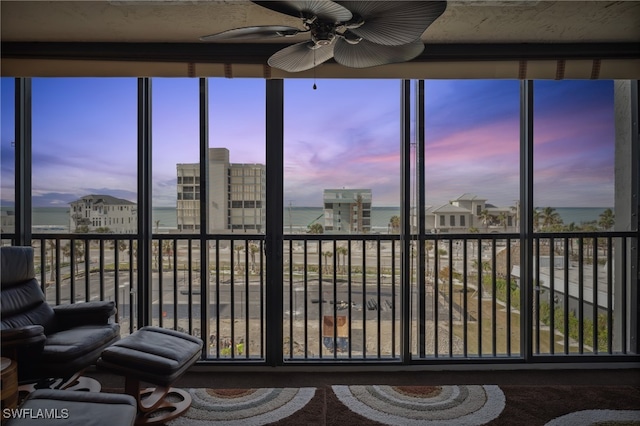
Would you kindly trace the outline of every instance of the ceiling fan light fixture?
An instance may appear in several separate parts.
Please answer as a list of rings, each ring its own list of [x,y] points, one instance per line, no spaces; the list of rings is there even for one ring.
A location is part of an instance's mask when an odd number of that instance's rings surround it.
[[[278,31],[276,33],[278,36],[287,38],[288,37],[292,37],[296,35],[300,32],[300,30],[294,29],[288,29],[290,30]]]
[[[310,28],[310,30],[313,42],[321,46],[325,46],[331,44],[335,38],[336,34],[335,31],[335,27],[333,24],[324,22],[319,22],[313,24]]]
[[[329,45],[333,41],[334,37],[330,37],[332,38],[320,39],[314,38],[314,42],[319,46],[325,46]]]
[[[361,27],[365,22],[365,21],[361,16],[354,14],[352,19],[350,21],[343,23],[343,27],[347,29],[353,29]]]
[[[251,0],[252,3],[283,14],[300,19],[300,25],[305,29],[283,26],[263,26],[238,28],[200,38],[204,41],[217,41],[292,37],[304,33],[310,33],[307,41],[299,42],[279,50],[267,59],[269,66],[288,72],[299,72],[313,68],[333,58],[339,64],[353,68],[363,68],[409,61],[421,54],[425,47],[421,38],[428,27],[443,14],[447,6],[447,0],[424,1],[398,0],[391,1],[373,0],[350,0],[344,1],[314,0],[264,1]]]
[[[346,31],[340,35],[347,43],[354,45],[357,44],[363,40],[363,38],[354,33],[350,31]]]

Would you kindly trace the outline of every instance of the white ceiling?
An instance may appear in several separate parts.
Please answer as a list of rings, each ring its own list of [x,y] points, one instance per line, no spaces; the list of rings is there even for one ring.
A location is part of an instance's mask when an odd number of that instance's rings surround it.
[[[265,8],[244,0],[210,1],[158,1],[150,0],[128,1],[24,1],[2,0],[0,4],[1,22],[0,38],[2,42],[67,42],[188,43],[201,44],[198,37],[235,28],[262,25],[284,25],[301,27],[299,20]],[[465,1],[450,1],[444,14],[426,30],[422,37],[428,49],[428,44],[487,43],[640,43],[640,1],[561,1],[511,0],[501,1],[469,0]],[[42,67],[40,60],[10,59],[3,58],[2,75],[38,74]],[[162,75],[175,73],[167,67],[143,68],[111,72],[115,75],[133,73]],[[228,70],[216,71],[215,65],[202,64],[195,74],[227,74]],[[640,57],[637,61],[625,61],[625,74],[640,74]],[[307,35],[300,35],[295,38],[269,39],[269,43],[279,42],[289,44],[306,39]],[[69,73],[69,67],[63,67],[58,70],[53,62],[47,62],[50,66],[44,74]],[[489,77],[501,78],[500,64],[496,64],[488,71]],[[382,70],[395,69],[398,65],[375,67]],[[514,75],[513,67],[503,75]],[[279,77],[278,70],[274,72],[268,77]],[[550,78],[556,73],[556,68],[548,73]],[[75,69],[81,69],[83,64],[74,64]],[[262,69],[245,73],[263,73]],[[345,75],[353,74],[352,70],[345,70]],[[448,70],[441,70],[440,74],[447,75]],[[327,70],[335,65],[326,64]],[[177,76],[186,72],[176,71]],[[386,72],[377,72],[384,77]]]
[[[287,25],[300,27],[299,20],[242,0],[222,1],[157,1],[151,0],[129,1],[3,1],[1,3],[1,37],[3,41],[161,42],[197,42],[200,36],[240,27],[262,25]],[[523,42],[606,42],[640,41],[640,1],[546,1],[524,0],[490,1],[478,0],[474,1],[450,1],[445,12],[423,35],[424,42],[450,43]],[[280,39],[284,43],[290,43],[292,39]]]

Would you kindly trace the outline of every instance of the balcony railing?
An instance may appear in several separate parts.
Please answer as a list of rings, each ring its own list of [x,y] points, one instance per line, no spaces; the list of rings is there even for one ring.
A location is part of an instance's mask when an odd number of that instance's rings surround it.
[[[283,252],[282,321],[278,324],[266,324],[267,271],[264,236],[240,234],[209,236],[203,240],[194,235],[156,234],[151,243],[150,301],[138,298],[137,240],[131,235],[97,234],[33,234],[37,274],[49,302],[59,304],[98,300],[115,300],[123,335],[131,333],[139,327],[138,304],[147,303],[153,325],[184,331],[206,341],[201,361],[262,362],[266,359],[266,327],[282,326],[283,363],[310,362],[447,362],[524,360],[596,359],[633,355],[628,348],[634,328],[629,262],[634,233],[536,233],[531,242],[532,263],[526,268],[521,263],[523,247],[517,234],[427,234],[405,243],[396,235],[285,235]],[[403,323],[408,317],[410,360],[403,359]],[[401,266],[403,246],[410,271],[404,276]],[[409,291],[409,306],[403,307],[403,291]],[[530,278],[521,276],[529,270]]]

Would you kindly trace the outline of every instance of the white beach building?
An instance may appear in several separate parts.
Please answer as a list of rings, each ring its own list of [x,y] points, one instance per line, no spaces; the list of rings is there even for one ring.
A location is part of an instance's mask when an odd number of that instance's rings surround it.
[[[425,212],[425,227],[427,232],[442,233],[461,233],[468,232],[470,228],[474,228],[481,232],[517,232],[517,207],[500,207],[487,203],[487,199],[470,193],[466,193],[446,204],[436,207],[428,207]],[[418,223],[415,208],[411,216],[412,229],[417,230]]]
[[[69,218],[69,228],[71,232],[75,232],[79,227],[86,226],[89,232],[95,231],[99,229],[106,230],[111,233],[126,234],[132,234],[137,232],[137,208],[136,204],[130,201],[107,195],[97,195],[91,194],[70,203]]]

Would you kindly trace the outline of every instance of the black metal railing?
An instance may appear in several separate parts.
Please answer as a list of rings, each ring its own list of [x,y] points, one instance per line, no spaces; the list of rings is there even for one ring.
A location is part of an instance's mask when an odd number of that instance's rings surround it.
[[[285,265],[284,272],[285,341],[284,356],[286,360],[325,359],[333,360],[344,359],[354,360],[376,359],[383,360],[398,359],[400,351],[400,329],[399,240],[398,236],[380,235],[337,236],[327,235],[286,235],[285,239],[284,252]]]
[[[633,239],[624,233],[575,233],[571,234],[537,234],[534,245],[536,255],[533,274],[534,292],[533,305],[534,355],[601,355],[626,354],[628,346],[627,325],[629,321],[628,301],[630,276],[628,267],[631,254],[630,248]]]
[[[536,233],[533,238],[533,266],[529,272],[521,268],[520,238],[517,234],[425,234],[408,242],[410,308],[410,361],[419,363],[457,360],[522,360],[528,352],[535,359],[629,355],[630,297],[629,261],[635,240],[635,233]],[[151,316],[149,323],[202,337],[206,344],[201,360],[244,361],[264,362],[266,350],[266,269],[264,236],[241,234],[200,236],[179,234],[158,234],[151,240],[151,282],[147,284],[150,300],[138,300],[137,238],[131,235],[97,234],[34,234],[32,242],[36,255],[36,271],[48,301],[55,304],[111,299],[116,303],[123,336],[133,332],[139,325],[137,304],[148,303]],[[282,312],[283,362],[401,362],[402,306],[401,253],[404,243],[398,235],[363,235],[293,234],[284,236]]]
[[[461,234],[439,235],[428,234],[416,242],[414,248],[424,251],[424,276],[415,277],[416,286],[414,307],[418,331],[414,340],[415,350],[418,359],[484,357],[519,357],[521,353],[519,327],[519,295],[511,290],[515,285],[510,277],[513,265],[520,262],[515,253],[519,243],[516,235],[506,234]]]

